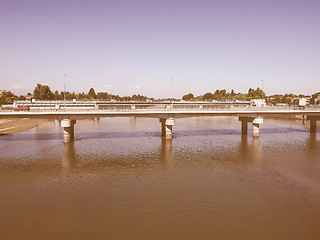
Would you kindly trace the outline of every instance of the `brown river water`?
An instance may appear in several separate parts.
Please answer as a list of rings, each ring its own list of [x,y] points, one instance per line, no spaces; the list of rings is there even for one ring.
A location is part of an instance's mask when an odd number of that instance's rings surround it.
[[[162,139],[160,131],[161,127],[158,119],[136,118],[106,118],[95,121],[91,119],[77,121],[75,128],[75,143],[63,144],[62,128],[54,121],[39,121],[39,126],[27,131],[0,137],[0,239],[7,239],[244,239],[248,240],[263,239],[289,239],[320,240],[320,133],[310,135],[308,123],[301,120],[265,119],[260,131],[261,137],[253,140],[250,129],[247,138],[241,135],[240,122],[234,117],[214,117],[212,118],[200,118],[178,119],[173,129],[173,141]]]

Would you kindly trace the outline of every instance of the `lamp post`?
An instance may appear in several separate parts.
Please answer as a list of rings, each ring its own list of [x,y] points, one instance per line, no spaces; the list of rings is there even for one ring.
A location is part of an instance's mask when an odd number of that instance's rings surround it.
[[[64,111],[66,111],[66,73],[64,76]]]
[[[174,91],[173,90],[174,78],[172,75],[172,111],[173,109],[173,104],[174,100],[173,93]]]

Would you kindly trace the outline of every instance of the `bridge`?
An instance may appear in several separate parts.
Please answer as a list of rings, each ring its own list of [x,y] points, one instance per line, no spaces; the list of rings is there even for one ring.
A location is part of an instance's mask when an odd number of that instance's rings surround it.
[[[197,109],[195,108],[204,109],[218,108],[239,107],[244,107],[250,105],[252,101],[215,101],[211,102],[205,101],[143,101],[122,101],[94,100],[68,100],[64,101],[60,100],[20,100],[14,101],[12,107],[23,107],[28,106],[32,110],[60,110],[64,109],[69,110],[88,110],[86,109],[95,110],[99,110],[103,109],[106,110],[125,109],[129,110],[142,109],[167,109],[171,108],[182,109]]]
[[[159,109],[145,110],[134,109],[128,110],[119,110],[114,111],[100,110],[72,111],[27,111],[23,112],[5,111],[0,111],[0,118],[20,118],[43,119],[54,119],[61,122],[64,134],[64,142],[69,142],[74,141],[74,126],[78,119],[93,118],[120,117],[133,117],[158,118],[161,125],[162,136],[168,139],[172,139],[172,132],[175,119],[193,117],[205,117],[228,116],[232,116],[237,117],[241,123],[242,134],[247,134],[248,127],[248,123],[252,123],[252,131],[253,137],[259,137],[259,131],[260,127],[263,123],[263,117],[300,116],[310,121],[310,132],[316,132],[317,123],[320,119],[320,109],[295,110],[277,109],[277,110],[266,107],[261,110],[253,109],[229,110],[231,109],[221,110],[192,110],[176,110],[172,109],[168,110]]]

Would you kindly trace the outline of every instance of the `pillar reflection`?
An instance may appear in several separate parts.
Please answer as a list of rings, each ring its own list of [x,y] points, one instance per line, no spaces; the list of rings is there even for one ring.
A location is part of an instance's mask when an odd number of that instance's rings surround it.
[[[248,136],[244,134],[242,135],[241,136],[241,141],[239,145],[239,153],[241,161],[245,162],[256,163],[260,162],[263,156],[263,153],[260,146],[259,140],[260,139],[255,137],[250,139],[252,139],[251,146],[248,142]]]
[[[61,123],[59,119],[55,119],[54,121],[54,125],[58,127],[62,126],[61,125]]]
[[[94,120],[94,125],[99,125],[99,123],[100,119],[96,117],[97,118],[92,119]]]
[[[173,167],[173,160],[172,145],[172,141],[164,138],[162,138],[160,153],[160,161],[166,169],[172,169]]]
[[[69,172],[71,169],[75,167],[76,163],[76,155],[74,146],[74,142],[67,142],[65,143],[64,144],[64,152],[62,162],[62,167],[65,172]]]
[[[318,151],[319,146],[317,145],[319,145],[317,141],[317,136],[316,138],[317,133],[315,132],[310,132],[310,135],[308,139],[307,140],[306,146],[307,154],[310,155],[316,155],[319,150]]]
[[[259,162],[261,162],[263,153],[262,152],[259,141],[259,138],[253,138],[252,141],[252,146],[251,148],[253,160],[258,163]]]
[[[136,117],[130,117],[130,124],[131,130],[135,130],[136,128]]]

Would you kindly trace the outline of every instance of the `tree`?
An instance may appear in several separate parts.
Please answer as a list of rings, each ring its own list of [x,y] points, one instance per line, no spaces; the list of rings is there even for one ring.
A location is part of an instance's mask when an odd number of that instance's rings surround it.
[[[21,94],[19,98],[18,96],[18,100],[26,100],[26,97],[22,95]]]
[[[54,94],[55,96],[55,100],[60,100],[60,96],[58,91],[56,90]]]
[[[248,93],[248,97],[254,97],[254,89],[250,88],[249,87]]]
[[[204,93],[203,98],[205,100],[212,100],[213,98],[213,94],[209,92],[205,94]]]
[[[0,96],[0,104],[12,104],[13,102],[13,101],[18,99],[19,98],[10,91],[9,92],[7,91],[3,91],[3,92]]]
[[[189,101],[194,98],[194,95],[191,93],[187,94],[182,97],[182,100],[187,101]]]
[[[38,83],[33,92],[34,97],[35,99],[44,100],[52,100],[54,99],[54,95],[51,91],[49,86],[45,85],[42,85]]]
[[[97,97],[94,89],[92,88],[91,87],[88,93],[88,97],[91,99],[95,99]]]

